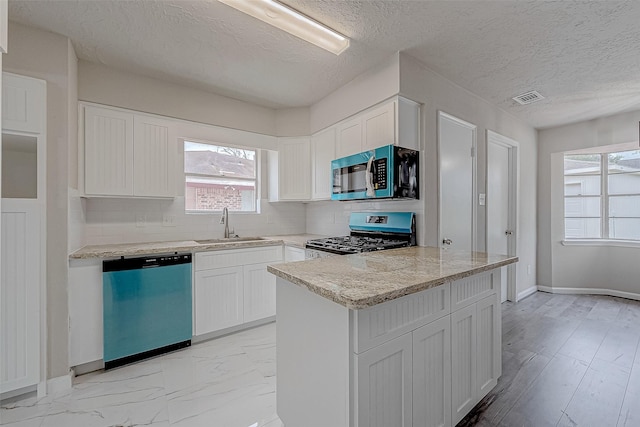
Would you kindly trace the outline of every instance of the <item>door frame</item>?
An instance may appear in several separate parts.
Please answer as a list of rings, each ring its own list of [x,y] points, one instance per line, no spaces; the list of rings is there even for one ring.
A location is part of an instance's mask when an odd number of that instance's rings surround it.
[[[517,256],[519,230],[518,217],[518,195],[520,184],[520,177],[519,170],[520,158],[519,143],[512,139],[502,135],[494,131],[486,129],[486,142],[487,144],[485,164],[487,165],[486,170],[485,182],[488,182],[489,166],[488,157],[489,155],[488,144],[494,144],[508,149],[508,157],[509,161],[508,170],[508,181],[509,185],[508,194],[508,229],[513,231],[512,238],[507,240],[508,256]],[[511,264],[506,267],[507,285],[507,301],[517,302],[517,273],[516,264]],[[489,221],[487,214],[485,217],[485,228],[488,237],[488,227]],[[485,251],[487,250],[488,242],[488,238],[485,241]],[[490,197],[486,203],[491,203]]]
[[[437,144],[436,148],[437,152],[438,170],[438,224],[437,228],[438,234],[437,246],[442,248],[442,220],[443,216],[442,209],[442,183],[441,174],[442,168],[441,131],[440,120],[443,118],[454,122],[472,131],[472,151],[471,155],[472,161],[472,174],[471,205],[472,209],[471,216],[471,245],[472,251],[477,251],[477,207],[475,201],[477,197],[477,127],[475,124],[468,122],[441,110],[437,110]]]

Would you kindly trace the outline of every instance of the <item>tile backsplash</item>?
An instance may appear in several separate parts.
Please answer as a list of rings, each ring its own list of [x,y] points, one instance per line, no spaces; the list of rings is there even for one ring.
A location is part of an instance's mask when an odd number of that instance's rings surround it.
[[[218,238],[223,236],[224,225],[220,223],[220,214],[189,214],[184,212],[184,197],[177,197],[171,200],[110,198],[81,198],[76,190],[70,189],[69,208],[69,253],[86,245],[90,245]],[[351,211],[411,211],[417,213],[418,243],[423,241],[423,232],[419,225],[423,224],[424,202],[413,200],[356,201],[352,202],[323,201],[306,203],[292,202],[271,203],[264,199],[260,203],[260,213],[245,213],[229,212],[230,227],[240,236],[259,236],[309,233],[330,236],[349,234],[348,222]]]
[[[99,198],[81,199],[78,203],[73,196],[69,203],[74,212],[72,220],[77,224],[69,226],[74,234],[72,245],[70,241],[70,251],[77,249],[78,243],[82,241],[82,245],[128,243],[215,238],[223,237],[224,225],[220,223],[220,214],[192,214],[184,212],[184,197],[177,197],[171,200]],[[266,200],[260,200],[260,214],[229,212],[229,227],[241,236],[254,236],[304,233],[306,226],[305,205],[301,203],[270,203]],[[84,227],[79,226],[84,216]]]
[[[416,200],[380,200],[376,201],[333,201],[313,202],[306,205],[306,232],[312,234],[317,234],[331,236],[337,236],[349,234],[349,229],[348,225],[350,213],[362,211],[380,212],[389,211],[404,211],[416,213],[418,244],[423,241],[423,230],[420,230],[420,225],[424,223],[423,219],[424,211],[424,201]]]

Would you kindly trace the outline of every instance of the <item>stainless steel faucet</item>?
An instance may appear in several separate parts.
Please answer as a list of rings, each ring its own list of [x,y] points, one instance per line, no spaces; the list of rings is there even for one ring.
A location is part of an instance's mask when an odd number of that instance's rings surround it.
[[[229,234],[228,213],[228,208],[224,207],[222,212],[222,216],[220,220],[220,224],[225,224],[224,233],[224,238],[229,238]]]

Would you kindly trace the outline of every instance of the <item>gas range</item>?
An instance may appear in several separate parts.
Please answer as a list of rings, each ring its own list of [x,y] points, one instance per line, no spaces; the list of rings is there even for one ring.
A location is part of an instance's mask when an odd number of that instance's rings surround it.
[[[377,212],[353,212],[350,217],[349,225],[351,230],[351,235],[311,240],[306,243],[307,258],[323,257],[332,254],[342,255],[390,249],[416,245],[415,222],[415,214],[411,212],[391,212],[387,213]]]

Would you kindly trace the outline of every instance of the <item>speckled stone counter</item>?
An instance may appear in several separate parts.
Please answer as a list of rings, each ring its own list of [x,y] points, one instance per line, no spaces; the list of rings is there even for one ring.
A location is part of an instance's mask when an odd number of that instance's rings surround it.
[[[430,247],[412,247],[359,254],[330,257],[298,262],[270,265],[267,270],[273,274],[350,309],[361,309],[434,287],[448,282],[517,262],[519,258],[478,252],[460,251]]]
[[[135,256],[151,254],[155,254],[179,252],[193,252],[235,249],[251,247],[283,245],[283,241],[276,239],[259,238],[259,240],[234,240],[232,238],[226,241],[221,241],[225,239],[212,239],[212,241],[205,243],[199,243],[193,240],[144,243],[112,244],[104,245],[88,245],[70,254],[69,258],[74,259],[104,258],[108,258],[124,256]]]
[[[181,252],[194,252],[220,250],[265,246],[275,246],[284,244],[303,248],[308,240],[326,237],[312,234],[293,234],[287,235],[257,237],[253,241],[246,237],[241,240],[227,239],[212,239],[204,243],[193,240],[152,242],[116,244],[96,245],[87,245],[69,255],[69,259],[110,258],[124,256],[138,256],[142,255]]]
[[[293,234],[291,235],[286,235],[266,236],[265,239],[272,239],[279,240],[283,241],[285,245],[294,246],[299,248],[304,249],[307,241],[310,240],[324,238],[329,237],[327,236],[311,234]]]

